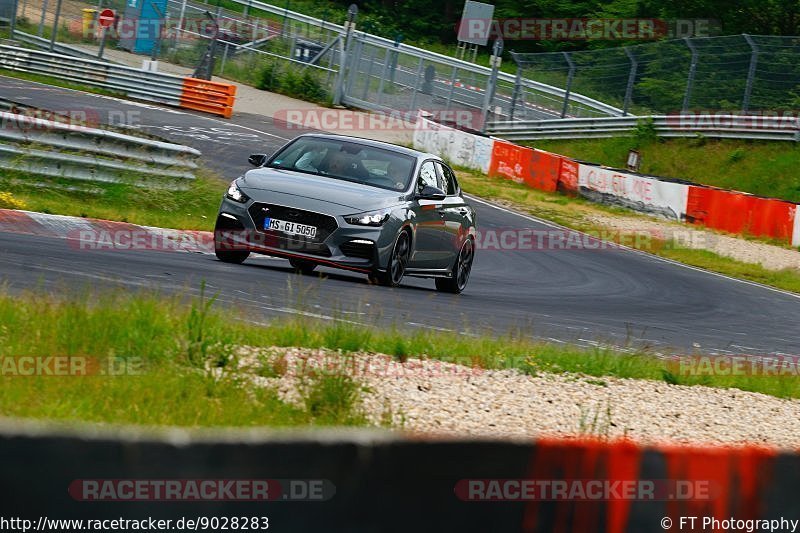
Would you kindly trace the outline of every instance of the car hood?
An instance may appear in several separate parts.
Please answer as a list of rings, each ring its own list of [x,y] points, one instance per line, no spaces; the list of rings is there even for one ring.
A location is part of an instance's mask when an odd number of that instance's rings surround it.
[[[350,214],[380,209],[398,204],[405,198],[403,193],[326,177],[285,170],[268,168],[260,168],[249,171],[238,181],[240,189],[256,201],[280,204],[310,210],[327,212],[331,214]]]

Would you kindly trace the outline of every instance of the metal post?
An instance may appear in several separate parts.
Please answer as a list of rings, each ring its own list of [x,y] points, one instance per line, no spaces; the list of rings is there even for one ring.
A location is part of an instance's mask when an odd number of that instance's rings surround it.
[[[224,71],[225,65],[230,47],[230,45],[226,42],[224,45],[223,55],[222,57],[220,71],[220,76],[224,76]]]
[[[744,33],[744,37],[751,48],[751,56],[743,101],[742,112],[744,115],[748,112],[757,64],[759,50],[756,44],[753,40],[750,35]]]
[[[481,133],[485,133],[489,109],[495,94],[498,73],[502,58],[501,57],[503,47],[503,43],[502,39],[498,38],[494,42],[492,55],[490,59],[491,65],[491,73],[487,83],[484,100],[482,108],[482,120],[480,126]]]
[[[689,107],[698,59],[698,51],[689,37],[685,37],[684,39],[691,52],[691,60],[683,102],[682,109],[683,112],[687,112]]]
[[[103,55],[106,44],[108,29],[108,28],[103,26],[101,39],[98,52],[97,58],[101,60],[103,59]]]
[[[373,48],[369,55],[367,60],[368,62],[367,72],[365,85],[362,94],[362,99],[367,100],[373,66],[374,61],[374,57],[377,52],[377,48]]]
[[[43,37],[43,31],[45,19],[46,14],[48,6],[48,0],[44,0],[42,6],[40,21],[37,32],[37,37]]]
[[[355,22],[358,12],[358,8],[355,4],[351,4],[348,9],[348,17],[345,26],[346,35],[344,41],[340,40],[340,60],[339,71],[334,92],[333,105],[340,105],[344,93],[346,70],[348,61],[348,57],[351,52],[352,39],[352,35],[355,28]],[[351,73],[350,77],[347,81],[348,89],[355,75]]]
[[[415,107],[416,103],[418,88],[419,83],[423,76],[424,60],[421,56],[419,62],[418,68],[414,80],[414,87],[412,93],[412,97],[410,106],[409,111],[413,112],[416,111]]]
[[[14,34],[17,18],[17,11],[18,7],[17,0],[12,0],[13,6],[11,13],[9,32],[9,38],[12,39],[14,38]],[[24,16],[24,10],[23,13]]]
[[[630,61],[631,66],[627,83],[623,108],[623,116],[627,116],[632,98],[632,93],[637,74],[638,63],[634,55],[627,46],[623,48]]]
[[[388,74],[391,53],[390,49],[386,48],[385,51],[385,57],[382,71],[379,83],[377,99],[377,103],[380,104],[382,100],[384,86],[384,82]]]
[[[454,66],[452,72],[450,79],[450,89],[446,101],[446,105],[445,110],[449,110],[454,92],[456,81],[457,72],[458,68]]]
[[[63,0],[57,0],[56,11],[48,50],[52,52],[54,49],[56,39],[58,31],[58,26],[62,4]]]
[[[514,88],[512,93],[509,116],[509,120],[513,122],[516,103],[519,98],[520,91],[522,90],[522,66],[518,60],[515,52],[511,52],[511,56],[517,65],[517,70],[515,80]],[[523,112],[523,119],[525,115]]]
[[[176,42],[179,37],[181,31],[182,32],[185,21],[185,13],[187,4],[187,0],[182,0],[180,9],[179,14],[179,19],[178,26],[176,32],[175,38]]]
[[[563,52],[563,55],[569,67],[568,76],[566,85],[564,98],[562,110],[560,117],[565,119],[567,112],[568,108],[571,89],[572,82],[574,77],[575,70],[575,66],[568,52]]]

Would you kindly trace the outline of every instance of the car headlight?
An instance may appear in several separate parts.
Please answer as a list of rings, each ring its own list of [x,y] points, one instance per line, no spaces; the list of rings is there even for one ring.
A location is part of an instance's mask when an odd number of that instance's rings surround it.
[[[343,217],[349,224],[369,226],[380,226],[386,222],[390,215],[391,210],[382,210],[380,211],[376,211],[351,215]]]
[[[235,180],[231,182],[231,183],[226,193],[226,197],[234,201],[241,203],[246,203],[249,199],[249,197],[239,189]]]

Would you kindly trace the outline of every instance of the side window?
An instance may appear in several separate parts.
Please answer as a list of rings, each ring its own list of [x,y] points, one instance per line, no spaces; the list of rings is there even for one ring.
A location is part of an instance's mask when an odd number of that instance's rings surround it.
[[[433,161],[426,161],[421,167],[419,176],[418,189],[422,190],[422,187],[427,186],[438,187],[438,179],[435,167]]]
[[[439,188],[446,192],[447,195],[455,195],[458,191],[458,185],[454,173],[447,165],[437,162],[436,166],[439,172],[440,178],[440,183]]]

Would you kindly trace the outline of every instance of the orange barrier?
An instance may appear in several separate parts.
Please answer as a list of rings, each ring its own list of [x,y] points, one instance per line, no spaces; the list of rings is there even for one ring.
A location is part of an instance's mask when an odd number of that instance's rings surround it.
[[[758,197],[744,193],[707,187],[689,186],[686,221],[737,234],[747,234],[755,236],[769,237],[791,242],[796,208],[796,204],[785,201]]]
[[[531,161],[530,176],[530,185],[537,189],[549,192],[555,192],[557,189],[562,157],[545,151],[534,149]]]
[[[236,91],[235,85],[185,77],[183,83],[180,106],[184,108],[201,111],[222,116],[229,119],[232,115]]]
[[[491,177],[497,176],[512,180],[518,183],[526,183],[526,177],[530,175],[530,169],[532,164],[533,150],[529,148],[520,146],[504,141],[496,140],[493,145],[491,159],[488,174]]]
[[[495,140],[488,172],[489,176],[496,176],[503,177],[539,190],[553,192],[557,191],[561,160],[561,156],[544,151],[520,146],[503,141]]]

